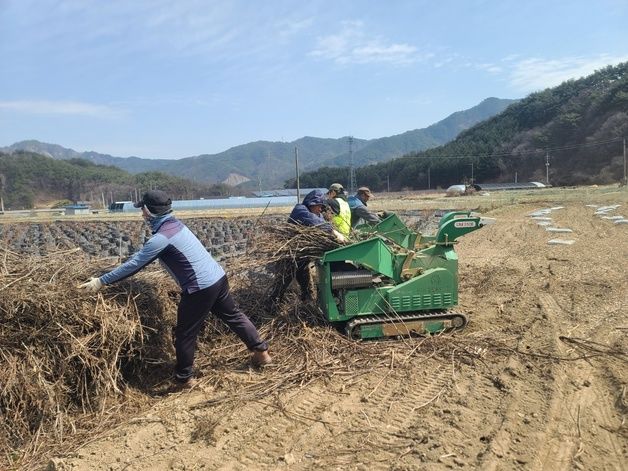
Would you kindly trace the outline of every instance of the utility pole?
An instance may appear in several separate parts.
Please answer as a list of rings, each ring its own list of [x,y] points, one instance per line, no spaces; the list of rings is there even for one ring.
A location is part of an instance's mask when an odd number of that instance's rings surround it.
[[[624,169],[623,176],[623,184],[626,185],[628,184],[627,165],[627,160],[626,143],[626,139],[624,136],[623,141],[623,171]]]
[[[428,190],[431,189],[430,172],[431,167],[429,166],[428,165],[427,173],[428,189]]]
[[[518,175],[517,171],[515,171],[514,178],[514,183],[517,183],[518,181]]]
[[[349,186],[350,194],[354,194],[356,190],[356,184],[355,171],[353,159],[353,151],[352,147],[353,141],[353,137],[350,135],[348,139],[349,143],[349,149],[350,171],[350,182]]]
[[[550,152],[546,151],[546,164],[545,162],[546,170],[546,185],[549,185],[549,165],[550,167],[549,158],[549,153]]]
[[[475,183],[474,182],[474,164],[475,163],[471,162],[471,184]]]
[[[298,153],[298,149],[295,145],[295,156],[296,176],[297,197],[297,202],[298,204],[301,200],[300,195],[300,181],[299,172]]]

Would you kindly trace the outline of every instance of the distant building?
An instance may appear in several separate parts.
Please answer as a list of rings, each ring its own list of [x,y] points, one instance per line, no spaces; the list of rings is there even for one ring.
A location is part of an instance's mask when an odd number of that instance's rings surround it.
[[[258,191],[252,192],[253,196],[258,197],[279,197],[294,196],[296,197],[297,193],[297,189],[280,189],[278,190],[272,190]],[[327,188],[301,188],[299,191],[302,198],[306,195],[313,190],[317,189],[322,191],[323,193],[327,193]]]
[[[90,214],[90,207],[88,204],[84,203],[78,203],[66,206],[65,207],[65,215],[79,215]]]
[[[133,206],[134,202],[130,201],[118,201],[111,203],[108,208],[110,212],[124,212],[124,207],[136,209]]]
[[[508,190],[533,189],[541,188],[545,188],[547,186],[545,184],[538,182],[532,182],[510,183],[506,182],[504,183],[493,183],[473,184],[472,186],[478,191],[485,191]]]
[[[487,191],[510,190],[533,189],[548,187],[544,184],[539,182],[525,182],[515,183],[506,182],[502,183],[476,183],[469,185],[460,184],[452,185],[445,192],[450,196],[456,196],[471,193],[475,191]]]
[[[469,185],[460,184],[452,185],[446,189],[446,196],[458,196],[470,194],[481,191],[487,192],[490,191],[516,190],[546,188],[545,184],[538,182],[531,182],[511,183],[505,182],[507,183],[486,183],[478,184],[476,183]]]

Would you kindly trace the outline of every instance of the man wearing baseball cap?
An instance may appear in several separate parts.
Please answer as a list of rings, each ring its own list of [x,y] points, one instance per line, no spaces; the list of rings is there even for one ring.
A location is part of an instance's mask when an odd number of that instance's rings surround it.
[[[152,214],[157,215],[164,214],[167,212],[171,211],[171,206],[172,202],[166,193],[160,190],[150,190],[143,194],[142,199],[134,204],[134,208],[141,208],[146,207]]]
[[[348,201],[351,212],[351,226],[355,227],[361,220],[371,225],[379,223],[381,219],[378,215],[367,208],[368,201],[374,196],[368,187],[360,187],[357,191],[356,195],[349,197]]]
[[[292,263],[289,266],[281,265],[276,266],[276,277],[267,302],[269,309],[281,302],[292,280],[296,278],[301,290],[301,301],[312,301],[313,295],[310,289],[310,281],[311,277],[310,268],[310,259],[303,257],[296,264]],[[346,240],[343,235],[337,232],[330,223],[326,221],[322,215],[323,209],[326,204],[325,195],[321,190],[315,189],[308,193],[304,198],[302,202],[295,205],[288,219],[288,223],[311,227],[315,227],[332,234],[343,243]]]
[[[344,236],[349,237],[351,229],[351,212],[343,186],[339,183],[333,183],[327,192],[328,204],[333,210],[334,215],[332,216],[331,221],[335,229]]]
[[[235,303],[230,293],[227,277],[224,271],[189,228],[174,216],[171,209],[172,201],[164,191],[152,190],[145,193],[140,201],[133,205],[141,209],[144,219],[151,228],[153,235],[138,252],[117,268],[97,278],[93,278],[79,287],[94,292],[100,290],[103,286],[120,281],[136,273],[158,258],[182,289],[181,298],[178,306],[176,326],[174,330],[176,358],[175,381],[185,387],[191,387],[195,383],[193,366],[197,337],[210,312],[223,321],[246,345],[252,352],[251,363],[255,366],[260,366],[270,363],[271,359],[267,351],[267,343],[261,339],[257,330],[250,320]]]

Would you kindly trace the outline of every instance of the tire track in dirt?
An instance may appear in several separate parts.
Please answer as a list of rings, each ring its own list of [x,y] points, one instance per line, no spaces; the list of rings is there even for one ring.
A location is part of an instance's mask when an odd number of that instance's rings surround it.
[[[551,373],[546,375],[542,380],[522,381],[515,381],[512,387],[506,387],[507,391],[502,407],[502,419],[478,465],[482,470],[493,471],[502,468],[508,459],[510,469],[517,470],[529,469],[530,461],[538,463],[539,447],[543,447],[546,435],[542,424],[552,420],[551,406],[548,407],[546,397],[549,393],[551,398],[561,397],[561,378],[556,380],[555,368],[551,368]],[[520,345],[544,343],[549,352],[556,351],[558,340],[555,330],[556,315],[555,310],[560,309],[548,293],[540,293],[538,303],[542,313],[546,318],[539,326],[535,320],[521,336]],[[526,371],[518,357],[512,355],[503,369],[504,372],[513,372]],[[503,372],[497,379],[501,384],[507,385],[511,383]],[[526,447],[520,447],[518,443],[526,443]],[[539,333],[544,333],[543,338],[539,338]]]
[[[312,433],[312,424],[319,420],[321,415],[335,399],[335,395],[318,386],[311,386],[294,395],[285,405],[269,406],[265,404],[257,403],[250,405],[237,416],[232,422],[247,423],[248,429],[246,433],[224,439],[219,439],[216,444],[216,448],[223,451],[216,456],[215,462],[220,465],[220,469],[257,469],[267,467],[281,463],[291,451],[294,443],[299,441],[305,436]],[[221,428],[228,428],[232,425],[228,420]],[[263,412],[270,407],[275,409],[271,414]],[[290,437],[290,441],[284,441],[285,437]]]
[[[429,405],[445,393],[451,381],[451,374],[446,365],[434,361],[417,365],[408,365],[409,369],[414,366],[416,370],[409,374],[385,374],[371,390],[358,398],[353,395],[346,398],[338,405],[338,409],[351,410],[351,414],[346,416],[342,428],[342,432],[331,440],[327,447],[327,456],[314,463],[321,468],[332,466],[336,469],[359,468],[378,470],[390,469],[391,462],[405,453],[414,440],[420,441],[423,437],[408,429],[420,419],[420,415],[417,411]],[[354,442],[357,436],[362,436],[362,445],[360,451],[354,450],[350,453],[342,447],[342,436],[350,433]]]
[[[503,419],[478,465],[481,469],[490,471],[504,468],[505,460],[509,461],[509,469],[518,470],[532,469],[558,471],[577,469],[591,469],[589,465],[604,469],[622,469],[620,463],[625,462],[621,444],[616,434],[608,431],[615,416],[612,403],[604,392],[608,390],[600,386],[605,381],[590,364],[580,361],[553,363],[539,381],[528,384],[519,383],[509,391],[503,410]],[[569,353],[557,336],[566,315],[550,293],[541,293],[537,299],[542,313],[548,320],[542,324],[549,327],[546,331],[533,324],[523,336],[521,344],[528,343],[529,339],[543,332],[543,339],[535,339],[535,345],[544,342],[549,353],[565,358]],[[581,458],[586,446],[587,434],[606,434],[604,453],[595,453],[598,457],[597,463],[582,463]],[[503,370],[521,371],[521,360],[516,357],[511,357]],[[599,456],[605,456],[606,464],[599,462]],[[525,449],[519,443],[526,443]]]
[[[577,366],[566,365],[571,370],[568,375],[560,365],[556,365],[557,389],[551,400],[544,437],[538,452],[538,461],[534,463],[541,470],[553,470],[588,469],[579,459],[586,447],[587,435],[601,433],[605,435],[606,451],[600,456],[608,458],[608,467],[604,465],[605,469],[621,469],[619,463],[626,462],[622,452],[622,446],[616,435],[608,430],[614,421],[613,404],[609,402],[608,396],[600,386],[605,381],[588,362],[580,361]],[[543,310],[551,319],[559,319],[562,310],[554,298],[548,294],[540,295],[540,302]],[[566,356],[567,350],[556,337],[557,351],[559,355]],[[585,385],[585,387],[569,388],[568,383]],[[595,428],[600,427],[598,431],[591,429],[595,423]],[[552,325],[556,326],[558,322],[554,321]],[[582,426],[586,420],[587,427]]]
[[[578,449],[577,437],[573,436],[573,425],[565,422],[573,420],[573,416],[569,419],[568,414],[573,408],[573,398],[566,398],[566,385],[568,378],[560,364],[553,367],[555,382],[546,419],[547,426],[543,432],[543,438],[537,451],[537,458],[534,463],[540,470],[566,470],[573,469],[573,459]],[[548,318],[552,327],[551,333],[557,353],[561,356],[565,353],[556,334],[556,326],[564,316],[562,310],[552,295],[544,293],[539,296],[539,301],[542,311]]]
[[[216,443],[216,449],[221,451],[210,464],[219,465],[219,469],[268,469],[283,464],[292,469],[332,466],[366,466],[370,469],[389,469],[390,462],[396,455],[388,450],[406,446],[410,439],[396,437],[417,420],[417,410],[428,405],[444,392],[450,382],[450,373],[435,361],[429,366],[420,365],[427,373],[406,375],[384,373],[374,381],[352,385],[340,396],[317,386],[307,388],[283,406],[284,411],[278,410],[269,415],[266,411],[262,419],[258,419],[263,413],[264,405],[248,406],[232,420],[240,423],[244,417],[250,417],[251,421],[247,432],[236,437],[219,438]],[[348,436],[354,448],[357,437],[363,437],[362,444],[366,449],[358,453],[356,449],[346,449],[343,438]],[[222,429],[230,427],[230,420],[220,425]]]

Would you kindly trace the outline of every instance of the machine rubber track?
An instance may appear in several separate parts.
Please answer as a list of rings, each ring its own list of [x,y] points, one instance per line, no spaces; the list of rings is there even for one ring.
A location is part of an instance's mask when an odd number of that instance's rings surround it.
[[[467,317],[461,313],[449,311],[432,311],[430,312],[419,312],[400,315],[398,314],[385,316],[365,316],[357,317],[347,322],[345,326],[346,335],[353,340],[361,339],[360,332],[361,327],[367,325],[382,325],[399,326],[401,331],[405,330],[409,330],[409,335],[421,335],[426,333],[415,332],[411,329],[405,327],[415,321],[450,321],[450,326],[439,333],[446,331],[459,330],[463,329],[468,323]],[[391,337],[396,337],[404,335],[400,333]]]

